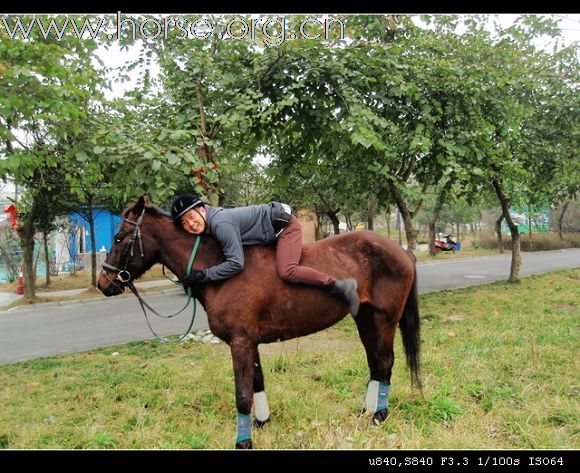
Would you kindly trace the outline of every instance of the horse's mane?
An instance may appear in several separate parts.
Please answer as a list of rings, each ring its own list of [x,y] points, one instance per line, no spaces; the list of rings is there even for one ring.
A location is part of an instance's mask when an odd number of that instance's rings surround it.
[[[157,206],[152,204],[148,204],[145,208],[146,209],[146,213],[155,215],[159,215],[172,219],[170,212]]]
[[[149,203],[145,206],[145,210],[147,214],[153,215],[157,215],[172,219],[170,212],[155,205]],[[134,205],[126,208],[123,212],[121,216],[123,218],[127,218],[129,212],[136,206]]]

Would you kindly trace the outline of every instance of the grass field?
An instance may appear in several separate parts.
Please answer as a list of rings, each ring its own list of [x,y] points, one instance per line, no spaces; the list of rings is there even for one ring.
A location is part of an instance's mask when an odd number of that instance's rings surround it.
[[[505,282],[421,296],[422,336],[422,392],[411,388],[409,372],[404,364],[400,337],[397,333],[396,358],[390,400],[390,413],[386,423],[375,427],[367,416],[359,416],[364,399],[368,374],[364,352],[351,318],[330,329],[301,339],[260,347],[273,422],[254,432],[254,447],[274,449],[573,449],[580,448],[578,293],[580,270],[569,270],[524,279],[517,286]],[[225,344],[209,345],[189,342],[170,346],[155,342],[140,342],[0,367],[0,448],[76,449],[99,448],[116,449],[232,449],[235,437],[234,381],[229,350]]]

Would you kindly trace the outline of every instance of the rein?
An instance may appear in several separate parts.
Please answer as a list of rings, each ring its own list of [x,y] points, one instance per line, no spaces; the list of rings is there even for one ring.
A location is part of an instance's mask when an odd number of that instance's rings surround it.
[[[183,340],[192,328],[196,314],[196,301],[192,296],[192,287],[187,288],[188,299],[184,307],[176,313],[165,316],[158,312],[140,296],[132,280],[132,276],[127,269],[130,257],[133,257],[134,251],[135,241],[139,239],[140,254],[142,259],[144,255],[140,228],[142,224],[143,216],[146,210],[144,209],[136,222],[125,218],[125,222],[135,225],[135,229],[132,236],[131,243],[123,253],[120,259],[127,255],[123,269],[120,269],[107,263],[102,263],[103,273],[110,283],[118,287],[128,287],[138,300],[143,311],[148,326],[155,338],[165,343],[177,343]],[[171,318],[183,312],[189,305],[193,298],[193,304],[192,317],[188,327],[184,334],[178,340],[171,340],[165,337],[161,337],[153,330],[148,317],[146,307],[157,316],[163,318]],[[186,269],[186,276],[189,276],[200,245],[200,237],[198,234]],[[117,271],[117,276],[114,280],[109,277],[106,270]],[[130,255],[126,254],[130,250]],[[120,286],[116,279],[120,281]]]
[[[138,294],[136,287],[132,281],[129,281],[125,283],[136,297],[138,300],[145,316],[148,327],[155,338],[165,343],[177,343],[183,340],[189,333],[193,325],[196,314],[196,301],[192,295],[192,288],[188,286],[187,290],[188,298],[185,306],[176,313],[164,316],[158,312]],[[189,305],[193,299],[192,318],[185,332],[176,340],[171,340],[165,337],[161,337],[155,332],[150,323],[145,307],[146,307],[157,316],[161,318],[171,318],[176,316],[183,312]],[[186,272],[186,275],[189,276],[196,256],[199,248],[200,240],[200,236],[197,236],[188,264]]]

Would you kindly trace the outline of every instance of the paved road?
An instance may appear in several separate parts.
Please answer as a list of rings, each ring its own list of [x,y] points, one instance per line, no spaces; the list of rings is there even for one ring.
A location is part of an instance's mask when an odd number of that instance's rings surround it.
[[[64,302],[58,306],[52,303],[46,304],[38,304],[35,309],[20,306],[10,311],[0,313],[0,365],[37,358],[81,351],[125,343],[132,341],[153,339],[139,305],[132,293],[112,298],[88,299],[84,302],[76,301]],[[163,319],[150,314],[149,319],[154,330],[161,336],[183,334],[189,325],[192,313],[190,305],[184,312],[170,319]],[[173,314],[185,305],[187,298],[181,290],[175,289],[160,294],[144,294],[145,299],[162,314]],[[207,328],[207,318],[204,310],[198,302],[193,331]]]
[[[19,307],[10,311],[0,311],[0,365],[42,357],[81,351],[152,338],[138,304],[131,294],[105,299],[97,299],[84,302],[74,301],[57,306],[53,304],[41,304],[35,308]],[[506,279],[509,274],[510,254],[470,259],[418,264],[419,282],[419,291],[423,293],[438,290],[481,284]],[[523,254],[522,276],[560,269],[580,267],[580,248],[547,252]],[[186,298],[179,289],[173,289],[160,294],[146,294],[146,299],[162,313],[173,313],[185,304]],[[160,319],[153,316],[151,322],[155,330],[165,336],[184,332],[189,322],[190,310],[172,319]],[[206,315],[199,303],[194,330],[208,328]]]
[[[423,263],[418,265],[418,278],[419,292],[423,293],[440,290],[464,287],[479,284],[483,284],[499,280],[508,280],[511,261],[511,252],[503,255],[491,256],[462,260],[454,260]],[[523,262],[520,272],[521,277],[562,269],[580,267],[580,248],[532,253],[522,253]]]

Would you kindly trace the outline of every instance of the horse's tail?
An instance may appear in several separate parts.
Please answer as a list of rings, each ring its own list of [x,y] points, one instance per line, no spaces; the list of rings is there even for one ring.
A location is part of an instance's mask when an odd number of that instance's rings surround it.
[[[420,326],[419,305],[417,285],[417,272],[415,264],[414,267],[413,284],[406,301],[402,317],[399,322],[407,363],[411,373],[411,384],[421,388],[421,384],[419,376],[420,358]]]

